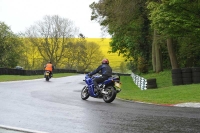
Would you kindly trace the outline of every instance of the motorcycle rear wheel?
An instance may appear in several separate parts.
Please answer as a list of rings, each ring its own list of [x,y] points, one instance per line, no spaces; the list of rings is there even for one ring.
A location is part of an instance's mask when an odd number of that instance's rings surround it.
[[[85,85],[81,92],[81,96],[82,100],[85,100],[89,98],[88,87],[86,86]]]
[[[103,100],[107,103],[111,103],[116,97],[116,91],[114,87],[113,86],[109,86],[105,88],[104,91],[108,92],[108,94],[104,94],[103,96]]]
[[[49,81],[49,76],[46,76],[46,81]]]

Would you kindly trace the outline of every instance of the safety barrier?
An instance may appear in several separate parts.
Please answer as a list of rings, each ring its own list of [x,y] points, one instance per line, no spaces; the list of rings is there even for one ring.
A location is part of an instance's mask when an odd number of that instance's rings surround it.
[[[142,90],[146,90],[147,88],[147,79],[144,78],[139,76],[140,75],[137,75],[133,73],[132,72],[131,76],[135,84]]]
[[[42,75],[44,74],[44,70],[26,70],[16,69],[4,68],[0,68],[0,75]],[[78,71],[74,70],[62,69],[56,69],[52,72],[55,73],[75,73]]]
[[[152,89],[157,88],[156,78],[148,79],[146,79],[140,76],[133,73],[132,72],[131,76],[135,84],[142,90]]]

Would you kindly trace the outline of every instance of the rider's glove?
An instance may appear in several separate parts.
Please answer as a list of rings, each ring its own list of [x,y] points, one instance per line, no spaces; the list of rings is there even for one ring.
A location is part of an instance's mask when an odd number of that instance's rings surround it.
[[[92,77],[92,75],[90,73],[86,74],[90,77]]]
[[[90,77],[87,73],[85,77]]]

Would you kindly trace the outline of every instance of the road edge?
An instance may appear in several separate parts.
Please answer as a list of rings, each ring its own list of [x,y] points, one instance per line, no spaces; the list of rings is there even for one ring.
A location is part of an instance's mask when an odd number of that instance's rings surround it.
[[[115,97],[119,100],[120,100],[128,102],[134,102],[138,103],[149,104],[163,106],[179,107],[185,107],[196,108],[200,108],[200,103],[189,102],[185,103],[173,104],[157,104],[145,102],[136,101],[132,100],[126,100],[121,98]]]

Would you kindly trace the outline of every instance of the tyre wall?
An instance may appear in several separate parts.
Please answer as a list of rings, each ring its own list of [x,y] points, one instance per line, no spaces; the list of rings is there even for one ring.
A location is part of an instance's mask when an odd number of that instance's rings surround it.
[[[182,77],[183,85],[192,84],[193,83],[192,78],[192,72],[191,68],[183,68],[181,69],[182,75]]]
[[[152,89],[157,88],[156,78],[151,78],[153,79],[147,79],[147,89]]]
[[[188,68],[172,69],[171,71],[172,77],[172,81],[173,85],[182,85],[193,84],[193,83],[195,84],[200,83],[200,67],[191,67],[193,68]]]
[[[200,83],[200,67],[193,67],[192,69],[191,67],[192,73],[192,80],[194,84],[196,84]]]
[[[172,76],[172,84],[175,85],[182,85],[183,84],[182,77],[182,73],[181,69],[173,69],[171,70]]]

